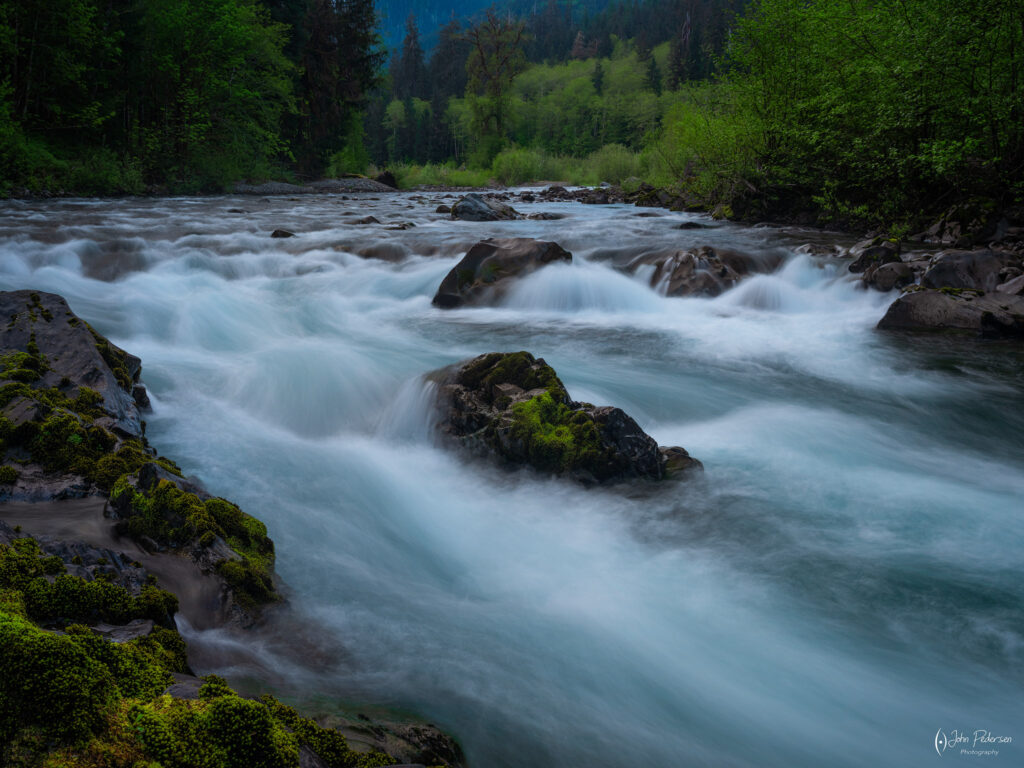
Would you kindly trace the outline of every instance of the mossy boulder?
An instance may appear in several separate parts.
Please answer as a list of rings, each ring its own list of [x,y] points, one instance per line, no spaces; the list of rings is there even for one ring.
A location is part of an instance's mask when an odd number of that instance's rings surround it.
[[[565,476],[587,484],[610,483],[639,478],[655,480],[702,466],[680,447],[662,448],[619,408],[573,402],[554,370],[542,360],[524,351],[512,353],[489,353],[439,372],[440,431],[472,452],[496,457],[507,464],[531,467],[542,473]]]
[[[112,430],[139,439],[142,435],[141,419],[132,391],[140,370],[140,360],[107,340],[74,314],[61,296],[39,291],[20,290],[0,293],[0,317],[7,320],[0,328],[0,353],[5,363],[0,378],[31,384],[38,389],[58,388],[72,397],[77,390],[85,388],[96,393],[94,405],[112,419]],[[12,367],[12,353],[17,364]]]
[[[432,303],[441,308],[454,308],[466,305],[484,305],[497,303],[515,281],[553,263],[571,263],[572,255],[556,243],[526,238],[506,238],[502,239],[487,239],[476,243],[442,281]]]

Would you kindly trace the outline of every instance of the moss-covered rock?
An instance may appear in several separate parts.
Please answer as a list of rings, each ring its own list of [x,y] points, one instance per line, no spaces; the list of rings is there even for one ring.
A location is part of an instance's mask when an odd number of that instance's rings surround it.
[[[660,479],[688,468],[697,468],[701,465],[681,448],[661,448],[621,409],[573,402],[555,371],[542,360],[524,351],[512,353],[489,353],[442,371],[439,392],[440,430],[466,448],[478,454],[494,455],[509,464],[529,466],[541,472],[567,476],[585,483],[609,483],[634,478]]]

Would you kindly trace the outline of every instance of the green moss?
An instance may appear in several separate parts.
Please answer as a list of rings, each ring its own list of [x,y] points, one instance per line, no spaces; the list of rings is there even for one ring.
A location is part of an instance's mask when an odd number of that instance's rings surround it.
[[[167,480],[161,480],[147,491],[141,491],[131,485],[127,477],[122,477],[111,489],[111,499],[119,505],[125,518],[120,525],[122,531],[137,539],[144,536],[171,548],[180,548],[198,538],[201,544],[208,546],[213,543],[213,536],[223,537],[232,549],[241,556],[239,560],[223,560],[218,565],[218,571],[236,592],[236,598],[246,609],[277,600],[272,578],[275,555],[272,540],[268,538],[265,525],[226,500],[216,498],[203,501],[196,495],[182,490]]]
[[[22,352],[10,352],[0,357],[0,379],[28,383],[36,381],[49,369],[49,365],[45,357],[39,353],[38,348],[32,341],[26,346],[30,351]]]
[[[79,638],[55,635],[41,630],[24,617],[0,612],[0,667],[5,671],[0,677],[0,744],[8,744],[21,729],[37,728],[48,738],[60,741],[79,741],[100,730],[117,697],[117,687],[109,669],[98,660],[91,657]]]
[[[984,291],[966,288],[956,288],[948,286],[944,286],[939,289],[941,293],[949,296],[962,297],[969,299],[979,297],[984,295]]]
[[[568,396],[564,386],[553,369],[527,352],[521,351],[514,353],[491,353],[480,357],[470,363],[460,373],[458,382],[472,389],[482,388],[489,397],[494,397],[493,387],[501,384],[510,383],[527,391],[540,388],[547,390],[554,400],[561,403],[568,403]]]
[[[177,610],[177,599],[173,594],[151,585],[144,586],[138,596],[131,595],[125,588],[101,579],[90,581],[66,573],[64,563],[57,557],[44,555],[33,538],[15,539],[11,547],[0,545],[0,589],[19,591],[26,616],[36,621],[52,624],[109,622],[123,623],[140,618],[166,624]]]
[[[134,379],[129,370],[128,354],[113,345],[86,322],[86,326],[94,338],[96,348],[113,373],[122,389],[131,392]]]
[[[553,399],[550,394],[546,393],[513,405],[512,435],[525,445],[531,465],[543,471],[559,473],[579,469],[595,471],[609,460],[608,450],[602,444],[599,428],[590,416]]]

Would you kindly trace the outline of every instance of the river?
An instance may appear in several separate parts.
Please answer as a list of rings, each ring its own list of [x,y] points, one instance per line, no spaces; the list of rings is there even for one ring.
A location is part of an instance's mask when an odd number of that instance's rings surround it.
[[[54,291],[111,340],[140,357],[154,408],[147,421],[150,441],[212,489],[267,522],[295,610],[347,652],[278,662],[264,650],[268,667],[288,663],[293,695],[354,700],[416,712],[458,736],[472,765],[482,768],[733,766],[918,766],[936,761],[936,732],[984,730],[1011,738],[997,764],[1010,765],[1024,737],[1024,354],[1019,344],[884,333],[873,328],[893,296],[861,290],[841,260],[805,255],[796,246],[842,237],[716,222],[685,212],[640,218],[635,207],[547,203],[516,207],[566,214],[560,221],[455,222],[433,212],[441,195],[402,193],[383,197],[198,198],[0,202],[0,287]],[[574,399],[620,406],[662,445],[681,445],[705,464],[704,478],[659,487],[590,489],[469,461],[435,444],[426,372],[481,353],[522,349],[542,357],[557,370]],[[429,302],[440,281],[471,244],[484,237],[511,235],[553,239],[574,254],[574,264],[547,268],[522,281],[499,308],[439,310]],[[784,256],[778,272],[750,278],[718,298],[666,298],[612,266],[636,253],[700,245]],[[385,224],[351,224],[370,214]],[[299,236],[272,240],[276,227]],[[966,761],[950,746],[943,759]],[[679,230],[684,220],[706,228]]]

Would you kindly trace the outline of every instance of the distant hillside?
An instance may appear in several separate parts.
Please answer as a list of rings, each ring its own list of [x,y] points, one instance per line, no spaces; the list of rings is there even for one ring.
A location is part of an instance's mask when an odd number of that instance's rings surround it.
[[[415,14],[424,48],[429,51],[436,45],[438,38],[438,30],[452,18],[462,19],[472,15],[491,5],[490,0],[377,0],[376,6],[381,19],[381,34],[384,44],[390,49],[399,47],[405,34],[405,21],[410,13]]]

